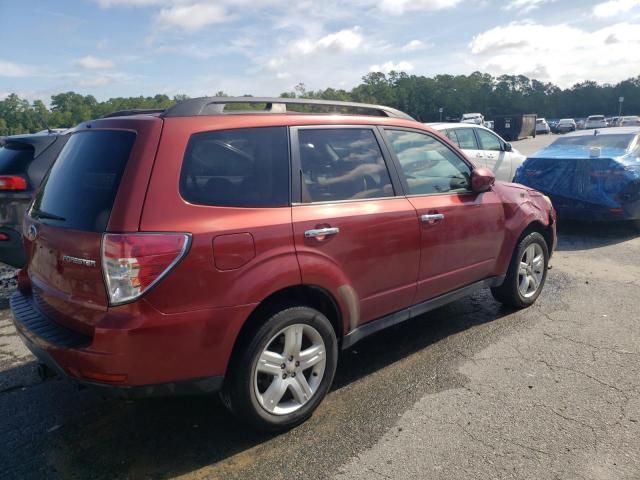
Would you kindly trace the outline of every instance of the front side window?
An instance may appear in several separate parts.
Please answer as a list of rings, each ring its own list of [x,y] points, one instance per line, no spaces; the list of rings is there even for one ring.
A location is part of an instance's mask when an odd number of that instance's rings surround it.
[[[454,130],[458,141],[458,144],[461,149],[474,150],[479,150],[475,135],[472,128],[459,128]]]
[[[481,144],[482,150],[502,151],[502,143],[497,136],[491,133],[481,129],[476,129],[476,132],[479,138]]]
[[[385,133],[391,147],[398,159],[409,189],[408,193],[412,195],[419,195],[445,193],[462,193],[470,190],[471,169],[467,164],[443,143],[431,136],[417,132],[394,130],[386,130]]]
[[[332,128],[330,129],[299,129],[298,134],[300,161],[302,173],[302,199],[306,202],[320,202],[389,197],[394,195],[390,177],[381,150],[374,133],[371,129],[349,128]]]
[[[288,137],[286,127],[270,127],[268,128],[250,128],[218,131],[194,134],[188,143],[182,168],[180,182],[180,192],[184,199],[191,203],[212,206],[243,207],[280,207],[289,205],[289,168]]]

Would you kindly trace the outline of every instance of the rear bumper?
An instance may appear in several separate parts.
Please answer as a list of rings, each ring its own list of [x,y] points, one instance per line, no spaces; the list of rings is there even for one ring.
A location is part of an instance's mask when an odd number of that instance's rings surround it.
[[[40,361],[59,374],[70,377],[81,383],[102,388],[108,394],[126,398],[215,392],[222,386],[228,360],[239,329],[246,318],[248,306],[210,311],[192,312],[170,315],[162,314],[148,306],[134,308],[118,307],[110,310],[104,321],[105,325],[95,329],[93,336],[86,336],[55,323],[40,312],[35,306],[31,296],[16,292],[11,299],[15,327],[26,346]]]

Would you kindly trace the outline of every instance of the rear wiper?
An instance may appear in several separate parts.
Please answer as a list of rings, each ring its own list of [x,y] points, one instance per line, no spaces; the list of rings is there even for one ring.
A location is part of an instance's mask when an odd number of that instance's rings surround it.
[[[31,215],[34,216],[39,219],[48,219],[60,221],[65,221],[67,220],[63,217],[50,213],[37,209],[32,209],[31,211]]]

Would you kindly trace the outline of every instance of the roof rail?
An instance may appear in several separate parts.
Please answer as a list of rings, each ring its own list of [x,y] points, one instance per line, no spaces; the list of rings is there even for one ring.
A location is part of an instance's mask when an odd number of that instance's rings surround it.
[[[165,111],[165,109],[159,108],[152,108],[148,109],[130,109],[111,112],[104,115],[100,118],[108,118],[125,116],[129,116],[143,114],[152,114],[161,113]]]
[[[316,107],[330,107],[325,111],[320,113],[333,113],[357,115],[372,115],[411,120],[416,120],[407,114],[399,110],[386,106],[327,100],[291,98],[256,97],[203,97],[185,100],[165,110],[160,116],[165,117],[182,117],[229,114],[258,113],[319,113],[314,112],[287,111],[287,105],[296,105]],[[225,106],[231,104],[239,105],[266,104],[263,110],[225,110]]]

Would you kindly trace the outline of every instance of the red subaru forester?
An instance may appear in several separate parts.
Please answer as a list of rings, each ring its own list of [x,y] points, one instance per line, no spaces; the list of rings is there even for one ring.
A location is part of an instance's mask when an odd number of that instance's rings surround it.
[[[258,428],[275,431],[293,427],[308,418],[331,387],[340,348],[347,348],[364,337],[483,288],[491,288],[496,300],[522,308],[535,302],[545,282],[548,260],[555,245],[555,212],[548,197],[521,185],[495,182],[492,172],[473,164],[446,138],[395,109],[380,106],[294,99],[232,98],[190,99],[162,112],[122,112],[78,125],[47,176],[22,226],[29,263],[19,274],[19,289],[11,301],[17,330],[30,350],[46,365],[81,382],[111,388],[130,396],[217,390],[232,411]]]

